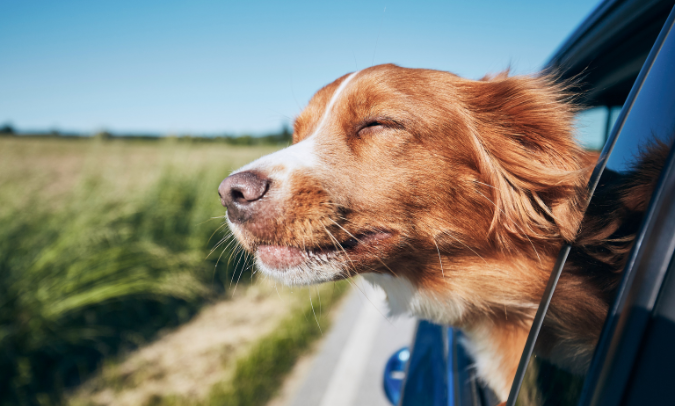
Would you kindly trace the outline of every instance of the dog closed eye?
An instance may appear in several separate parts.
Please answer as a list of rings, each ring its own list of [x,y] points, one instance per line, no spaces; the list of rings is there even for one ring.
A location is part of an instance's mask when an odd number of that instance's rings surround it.
[[[387,130],[392,129],[400,129],[404,126],[392,119],[388,118],[378,118],[376,119],[367,119],[361,124],[357,128],[356,135],[360,137],[365,137],[372,136]]]

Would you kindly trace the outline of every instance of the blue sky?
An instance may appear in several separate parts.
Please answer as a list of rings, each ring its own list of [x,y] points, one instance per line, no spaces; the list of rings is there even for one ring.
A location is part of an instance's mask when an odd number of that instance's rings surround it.
[[[309,2],[235,1],[76,1],[0,0],[0,123],[10,123],[20,129],[55,129],[88,132],[104,129],[121,132],[147,132],[169,134],[261,133],[278,130],[283,123],[290,123],[317,89],[346,73],[375,64],[391,62],[404,66],[446,70],[474,79],[510,66],[515,73],[532,73],[542,66],[571,31],[597,6],[597,1],[373,1]]]

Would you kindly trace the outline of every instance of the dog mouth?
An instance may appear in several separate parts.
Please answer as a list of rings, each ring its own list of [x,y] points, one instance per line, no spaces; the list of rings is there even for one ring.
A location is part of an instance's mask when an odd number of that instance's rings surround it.
[[[378,249],[394,236],[392,232],[380,230],[376,230],[357,234],[341,243],[336,241],[334,245],[328,246],[306,247],[302,248],[288,245],[264,244],[258,246],[256,250],[256,257],[262,264],[269,268],[281,271],[304,265],[310,265],[314,263],[325,263],[333,261],[353,261],[361,257],[371,254],[376,254]]]

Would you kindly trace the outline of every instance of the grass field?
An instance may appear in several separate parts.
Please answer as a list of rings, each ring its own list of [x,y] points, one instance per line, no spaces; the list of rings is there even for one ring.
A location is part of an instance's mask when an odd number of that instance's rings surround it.
[[[102,360],[146,343],[160,331],[186,322],[206,303],[229,295],[232,280],[247,284],[250,279],[250,269],[243,255],[231,257],[230,247],[221,248],[209,256],[210,249],[223,237],[223,210],[216,195],[217,185],[232,169],[278,148],[273,146],[237,147],[220,144],[193,143],[177,140],[143,141],[0,138],[0,405],[50,405],[63,403],[62,394],[80,383],[101,365]],[[243,358],[234,374],[235,382],[213,392],[212,396],[231,398],[238,396],[236,377],[261,373],[257,368],[289,369],[287,358],[267,367]],[[251,354],[299,340],[298,348],[304,348],[303,339],[283,333],[265,339]],[[226,404],[247,405],[246,396],[270,397],[272,392],[253,388],[239,400]],[[286,323],[311,338],[308,327],[291,317]],[[297,314],[307,320],[306,309]],[[272,380],[279,379],[277,370]]]

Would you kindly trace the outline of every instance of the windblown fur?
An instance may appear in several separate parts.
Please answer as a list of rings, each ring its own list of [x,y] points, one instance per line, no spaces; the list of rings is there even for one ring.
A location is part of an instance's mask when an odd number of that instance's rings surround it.
[[[219,192],[228,210],[229,225],[243,247],[256,255],[257,266],[264,274],[290,284],[318,283],[362,274],[387,292],[393,312],[404,312],[464,329],[480,375],[501,399],[506,399],[530,326],[561,244],[574,242],[587,202],[586,182],[598,156],[577,146],[573,134],[574,106],[571,92],[548,75],[520,76],[498,75],[470,81],[447,72],[380,65],[344,76],[318,91],[294,123],[294,145],[247,165],[222,182]],[[570,260],[570,272],[566,272],[550,310],[558,322],[547,332],[554,341],[574,343],[573,351],[591,347],[605,313],[632,231],[623,234],[623,226],[605,219],[607,210],[592,208],[593,222],[585,224],[576,243],[588,248]],[[650,183],[643,180],[640,167],[623,185],[648,195]],[[644,210],[644,202],[630,192],[621,201],[615,210]],[[604,263],[603,268],[588,270],[589,260]]]

